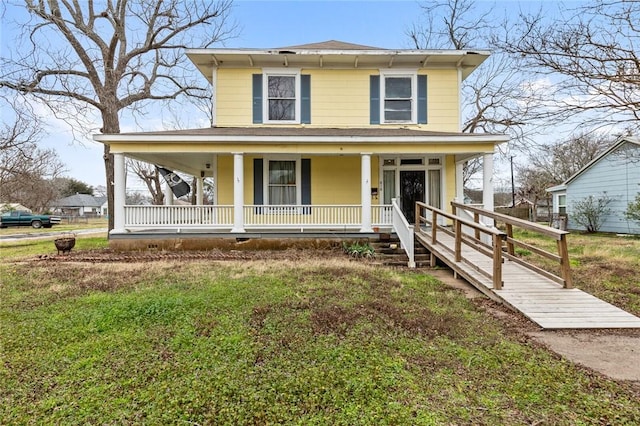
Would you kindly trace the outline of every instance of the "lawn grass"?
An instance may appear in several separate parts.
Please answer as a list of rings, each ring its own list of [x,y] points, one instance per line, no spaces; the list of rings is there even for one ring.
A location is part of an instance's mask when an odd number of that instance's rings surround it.
[[[390,269],[339,259],[299,261],[247,261],[243,262],[159,261],[140,263],[92,263],[52,261],[4,262],[0,266],[0,424],[319,424],[323,425],[550,424],[639,424],[638,388],[616,382],[574,366],[517,334],[504,331],[503,325],[483,311],[483,303],[471,301],[424,273]]]
[[[0,242],[0,260],[4,261],[17,260],[37,256],[47,256],[57,254],[57,249],[54,242],[56,236],[50,236],[43,239],[27,240],[12,242]],[[76,243],[73,251],[88,250],[105,248],[109,245],[106,236],[98,236],[78,235],[76,238]]]
[[[636,316],[640,316],[640,236],[622,236],[598,233],[592,234],[574,232],[568,235],[568,247],[574,284],[578,288],[630,312]],[[549,238],[526,231],[519,231],[514,234],[515,238],[557,254],[556,241]],[[530,258],[530,260],[550,270],[557,270],[557,265],[539,258],[529,252],[520,252],[521,256]]]

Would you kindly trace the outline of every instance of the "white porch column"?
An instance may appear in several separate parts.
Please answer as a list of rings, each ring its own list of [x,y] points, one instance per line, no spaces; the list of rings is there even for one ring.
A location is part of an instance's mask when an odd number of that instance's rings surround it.
[[[464,162],[460,161],[455,163],[455,177],[456,181],[455,192],[455,197],[456,201],[460,203],[464,203]]]
[[[170,206],[174,204],[174,195],[170,185],[167,183],[165,183],[164,194],[164,204],[168,206]]]
[[[244,225],[244,216],[243,212],[244,198],[244,186],[243,153],[233,153],[234,157],[234,170],[233,174],[234,178],[234,225],[231,232],[245,232]]]
[[[118,233],[125,232],[125,212],[124,208],[126,201],[126,174],[124,154],[120,153],[114,153],[114,180],[113,184],[114,198],[114,202],[113,211],[109,213],[112,214],[114,218],[114,229],[110,232]]]
[[[362,221],[362,226],[360,232],[373,232],[372,226],[371,207],[371,153],[361,153],[361,193],[362,215],[361,213]]]
[[[196,195],[196,204],[199,205],[203,205],[204,195],[204,187],[203,189],[204,183],[204,179],[203,177],[199,177],[196,181],[197,188],[195,189],[197,190]]]
[[[494,198],[493,175],[493,153],[485,153],[483,159],[483,208],[490,211],[494,211]],[[485,218],[485,223],[489,225],[493,225],[493,220],[489,218]]]

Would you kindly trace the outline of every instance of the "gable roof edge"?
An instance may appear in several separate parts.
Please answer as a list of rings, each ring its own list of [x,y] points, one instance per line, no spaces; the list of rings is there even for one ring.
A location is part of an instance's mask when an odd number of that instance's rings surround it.
[[[618,139],[613,145],[593,159],[591,161],[561,184],[555,187],[549,188],[550,189],[556,188],[562,186],[566,187],[574,180],[584,173],[594,165],[612,152],[619,148],[622,144],[629,142],[634,144],[640,146],[640,139],[636,137],[624,136]]]

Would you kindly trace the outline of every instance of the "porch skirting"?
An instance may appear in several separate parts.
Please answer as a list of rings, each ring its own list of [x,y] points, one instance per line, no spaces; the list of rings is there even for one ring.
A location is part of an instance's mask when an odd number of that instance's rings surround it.
[[[367,233],[349,231],[321,230],[311,230],[307,232],[272,230],[265,230],[258,232],[233,233],[214,229],[202,230],[165,229],[163,230],[143,230],[121,233],[111,233],[109,237],[109,247],[115,251],[158,250],[178,251],[233,250],[262,250],[311,249],[341,249],[343,241],[378,241],[383,234],[377,232]]]

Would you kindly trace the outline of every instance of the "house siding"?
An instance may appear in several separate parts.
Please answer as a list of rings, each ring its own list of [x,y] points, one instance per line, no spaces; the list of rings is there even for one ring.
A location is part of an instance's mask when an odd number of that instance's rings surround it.
[[[218,204],[223,205],[233,205],[233,188],[232,184],[233,180],[233,157],[229,155],[219,155],[217,161],[217,182],[216,187]],[[250,177],[245,176],[245,187],[247,182],[252,182],[253,178],[253,172]]]
[[[367,69],[301,69],[302,74],[310,74],[311,109],[310,125],[322,127],[370,127],[370,75],[379,75],[379,70]],[[262,69],[219,69],[217,73],[217,88],[216,99],[217,111],[216,122],[218,126],[243,126],[260,125],[254,124],[253,101],[253,75],[262,73]],[[419,70],[418,74],[427,76],[427,124],[420,124],[421,129],[434,131],[455,132],[459,131],[459,100],[457,70],[441,70],[425,69]]]
[[[347,126],[364,127],[369,126],[369,75],[378,73],[371,70],[316,70],[311,73],[311,105],[312,115],[311,124],[320,126],[343,127]]]
[[[310,159],[311,169],[311,203],[317,205],[348,204],[356,205],[361,204],[360,186],[344,184],[348,182],[361,182],[361,158],[354,156],[340,157],[318,156],[303,156]],[[222,205],[233,205],[233,156],[221,155],[218,158],[218,203]],[[244,198],[245,204],[254,204],[254,159],[263,158],[258,156],[244,156]],[[379,161],[377,156],[372,156],[371,163],[372,167],[371,182],[378,182],[378,175]],[[378,204],[378,199],[372,199],[372,204]]]
[[[601,226],[600,231],[616,233],[640,233],[640,226],[635,222],[627,220],[624,216],[624,212],[627,208],[629,202],[633,201],[640,190],[640,146],[627,142],[605,156],[568,184],[566,192],[567,196],[567,210],[569,217],[568,225],[569,229],[584,230],[572,218],[575,203],[591,195],[598,197],[605,193],[614,200],[609,205],[611,212]]]
[[[441,207],[443,210],[450,211],[452,210],[449,200],[453,200],[456,196],[455,191],[456,187],[455,162],[455,156],[451,155],[445,156],[443,174],[444,172],[444,192],[443,190],[444,203]]]
[[[253,74],[259,74],[263,71],[259,69],[226,69],[222,68],[217,71],[217,93],[213,94],[216,96],[217,113],[216,117],[218,126],[247,126],[253,124],[253,87],[252,83],[253,79]]]
[[[314,204],[361,204],[360,185],[346,185],[345,182],[361,182],[360,172],[361,166],[359,157],[351,157],[314,157],[311,161],[311,185],[313,189],[312,198]]]
[[[428,124],[421,127],[427,130],[454,132],[460,131],[460,95],[459,91],[457,71],[453,70],[428,70],[427,104]]]

